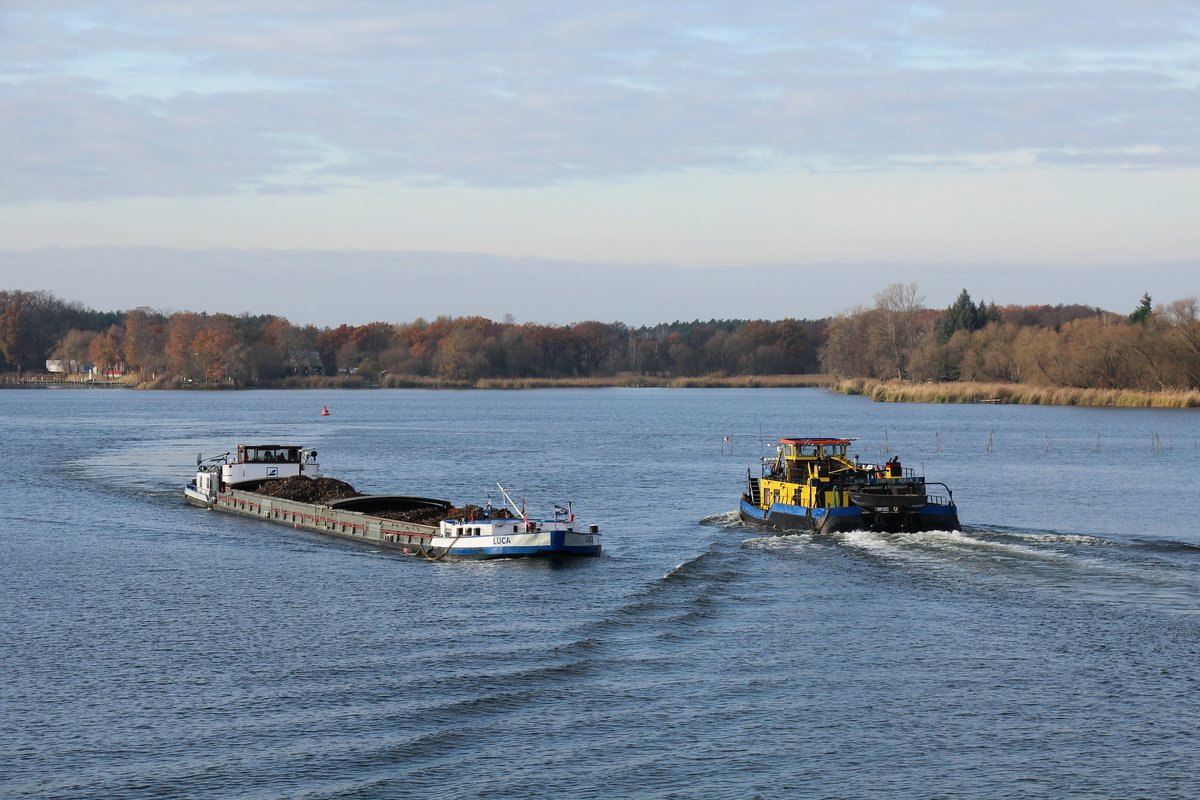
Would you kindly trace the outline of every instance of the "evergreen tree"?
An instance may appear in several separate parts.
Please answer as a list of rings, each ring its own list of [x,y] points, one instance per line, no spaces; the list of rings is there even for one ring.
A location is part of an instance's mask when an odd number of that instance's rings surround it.
[[[1003,317],[1001,312],[994,302],[989,303],[981,303],[978,308],[978,320],[980,329],[992,323],[999,323],[1003,321]]]
[[[1152,304],[1151,297],[1147,291],[1143,296],[1138,306],[1128,317],[1128,321],[1132,324],[1144,324],[1152,312]]]
[[[954,303],[945,310],[939,323],[937,331],[937,338],[940,343],[946,343],[955,332],[961,330],[974,331],[984,326],[980,318],[980,309],[972,300],[968,291],[964,288]]]

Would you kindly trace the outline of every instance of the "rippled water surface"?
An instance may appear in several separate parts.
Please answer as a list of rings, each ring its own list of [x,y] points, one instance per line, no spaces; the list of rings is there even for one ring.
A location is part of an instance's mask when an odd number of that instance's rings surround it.
[[[8,797],[382,798],[389,797],[1200,797],[1200,419],[1195,412],[987,406],[881,405],[813,390],[612,390],[508,392],[376,391],[189,393],[65,390],[1,391],[3,547],[0,611],[0,795]],[[579,516],[602,525],[605,554],[573,562],[436,563],[182,505],[181,492],[197,453],[217,454],[250,440],[303,444],[320,450],[323,470],[366,491],[477,501],[499,479],[536,505],[571,499]],[[855,452],[872,459],[887,451],[955,489],[963,532],[773,536],[737,524],[735,511],[746,469],[780,435],[858,436]]]

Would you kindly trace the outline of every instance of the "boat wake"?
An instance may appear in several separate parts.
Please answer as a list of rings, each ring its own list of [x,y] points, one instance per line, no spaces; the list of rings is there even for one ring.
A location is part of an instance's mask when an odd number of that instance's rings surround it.
[[[741,527],[745,524],[741,522],[738,510],[734,510],[710,515],[703,518],[699,521],[700,525],[716,527],[730,528]]]
[[[752,538],[743,542],[743,550],[802,557],[831,548],[854,554],[898,575],[952,578],[956,585],[986,585],[1006,590],[1019,586],[1055,591],[1070,591],[1075,598],[1087,597],[1104,602],[1135,603],[1166,610],[1200,611],[1200,576],[1196,569],[1200,545],[1175,540],[1120,540],[1092,534],[976,527],[960,531],[935,531],[893,534],[868,531],[848,531],[827,536],[785,535]]]
[[[1186,555],[1200,557],[1200,544],[1190,542],[1155,539],[1133,539],[1131,544],[1146,551]]]
[[[756,537],[744,540],[741,545],[743,549],[771,552],[778,551],[789,552],[799,548],[810,547],[814,545],[814,536],[809,533],[783,533],[781,534]]]
[[[733,571],[727,568],[722,554],[715,545],[708,550],[698,554],[692,558],[679,564],[664,575],[658,585],[676,583],[690,583],[694,581],[710,581],[733,577]]]
[[[742,571],[728,543],[718,540],[710,544],[709,548],[682,562],[628,597],[625,602],[608,613],[604,619],[585,624],[577,633],[581,638],[607,641],[610,635],[618,632],[625,634],[632,630],[643,630],[656,637],[686,633],[692,625],[713,615],[720,598],[728,593]]]
[[[1043,534],[1030,533],[1025,534],[1016,533],[1008,535],[1016,539],[1034,544],[1042,544],[1053,545],[1058,544],[1082,547],[1089,546],[1120,546],[1120,543],[1102,537],[1087,535],[1047,533]]]

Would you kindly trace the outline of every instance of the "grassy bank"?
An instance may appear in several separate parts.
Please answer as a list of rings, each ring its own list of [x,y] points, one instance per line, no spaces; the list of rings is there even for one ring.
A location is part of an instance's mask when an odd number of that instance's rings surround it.
[[[881,381],[858,379],[834,381],[829,388],[845,394],[865,396],[877,402],[986,403],[1143,408],[1200,408],[1200,391],[1177,391],[1145,392],[1126,390],[1036,386],[1021,384],[963,382],[916,384],[895,381]]]

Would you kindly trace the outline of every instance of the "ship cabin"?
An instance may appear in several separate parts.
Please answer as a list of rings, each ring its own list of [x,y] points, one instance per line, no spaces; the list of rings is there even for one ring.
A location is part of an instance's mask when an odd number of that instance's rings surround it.
[[[805,483],[811,480],[828,481],[837,473],[853,472],[855,464],[846,456],[851,440],[844,439],[782,438],[778,447],[775,460],[765,477],[792,483]]]
[[[807,508],[834,508],[850,506],[849,491],[853,485],[903,477],[904,471],[899,462],[895,459],[880,467],[858,463],[847,454],[853,440],[834,438],[805,438],[785,437],[780,440],[776,457],[761,477],[758,497],[760,507],[767,509],[775,502]]]
[[[225,486],[299,476],[314,478],[320,477],[316,450],[288,445],[260,444],[248,445],[238,444],[236,460],[221,466],[221,481]]]

